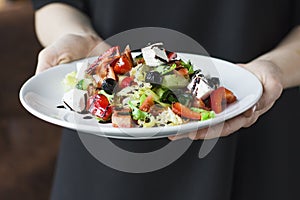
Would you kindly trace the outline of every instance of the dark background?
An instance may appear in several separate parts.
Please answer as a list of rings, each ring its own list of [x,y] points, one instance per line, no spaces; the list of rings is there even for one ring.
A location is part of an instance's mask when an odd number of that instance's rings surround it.
[[[45,122],[34,117],[23,108],[19,101],[18,93],[23,83],[34,74],[37,59],[37,55],[41,48],[37,40],[34,32],[33,11],[29,0],[17,1],[0,0],[0,62],[1,70],[0,77],[2,90],[0,94],[0,188],[0,200],[11,200],[20,199],[24,200],[43,199],[49,199],[49,195],[51,187],[57,151],[58,151],[60,135],[60,128]]]

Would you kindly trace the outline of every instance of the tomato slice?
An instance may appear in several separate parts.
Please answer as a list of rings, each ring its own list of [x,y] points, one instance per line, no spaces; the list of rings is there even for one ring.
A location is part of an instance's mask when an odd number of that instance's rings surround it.
[[[172,110],[174,113],[186,118],[191,119],[197,120],[201,120],[201,114],[197,112],[195,112],[191,110],[187,107],[179,103],[180,102],[176,102],[172,104]]]
[[[87,110],[93,115],[99,118],[104,121],[108,121],[110,118],[112,114],[112,108],[106,96],[102,94],[95,94],[95,95],[90,97],[87,102]]]
[[[169,52],[168,51],[167,56],[169,60],[173,60],[177,58],[177,54],[174,52]]]
[[[212,109],[215,113],[219,113],[223,111],[226,105],[225,92],[225,88],[223,87],[219,87],[210,94],[210,104]]]
[[[183,76],[187,76],[188,74],[188,69],[186,68],[181,68],[177,70],[177,73]]]
[[[117,74],[124,74],[128,72],[132,69],[133,65],[133,64],[130,58],[128,58],[126,54],[124,54],[118,58],[117,62],[113,65],[114,72]]]

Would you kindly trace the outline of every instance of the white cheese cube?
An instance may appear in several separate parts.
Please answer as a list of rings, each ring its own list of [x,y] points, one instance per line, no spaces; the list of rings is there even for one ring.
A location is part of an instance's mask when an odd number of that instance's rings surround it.
[[[213,88],[208,85],[208,83],[201,78],[199,77],[196,78],[192,80],[192,82],[186,87],[190,90],[192,90],[192,93],[197,97],[195,98],[202,99],[206,99],[210,94],[213,90]]]
[[[165,50],[163,49],[161,49],[155,46],[154,48],[153,46],[154,53],[155,51],[155,56],[156,56],[162,59],[167,62],[169,61],[168,57]]]
[[[71,110],[78,112],[81,112],[85,110],[87,98],[87,91],[76,89],[78,88],[75,88],[65,93],[63,97],[63,102],[66,106],[68,108]]]
[[[151,66],[157,66],[162,64],[165,63],[155,57],[156,56],[164,60],[168,61],[168,59],[165,50],[159,48],[159,46],[164,45],[161,43],[156,43],[141,49],[146,65]]]

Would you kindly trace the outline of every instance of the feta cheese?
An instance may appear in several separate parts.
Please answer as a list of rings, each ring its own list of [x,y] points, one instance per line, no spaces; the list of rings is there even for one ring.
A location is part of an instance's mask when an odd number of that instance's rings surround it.
[[[160,49],[159,47],[155,46],[153,48],[154,53],[155,51],[155,56],[160,58],[167,62],[169,61],[168,57],[166,53],[165,49]]]
[[[68,108],[71,110],[78,112],[81,112],[85,110],[86,106],[87,95],[87,91],[76,89],[78,88],[75,88],[65,93],[63,97],[63,102],[66,106]]]
[[[157,66],[163,64],[164,62],[158,59],[157,58],[157,57],[165,61],[166,62],[170,61],[169,60],[166,53],[165,49],[160,48],[158,48],[164,44],[161,43],[156,43],[141,49],[146,65],[151,66]]]
[[[194,91],[196,94],[196,96],[199,100],[200,98],[202,99],[206,99],[210,94],[213,90],[214,89],[210,87],[207,82],[206,82],[202,79],[201,79],[199,84],[197,84],[195,89]]]
[[[192,90],[193,95],[194,95],[199,99],[206,99],[214,89],[210,86],[204,78],[199,77],[195,77],[187,87],[191,92]]]
[[[146,64],[146,65],[151,66],[157,66],[163,63],[162,62],[162,61],[159,60],[155,58],[155,54],[154,50],[148,47],[144,48],[142,50],[143,57]]]

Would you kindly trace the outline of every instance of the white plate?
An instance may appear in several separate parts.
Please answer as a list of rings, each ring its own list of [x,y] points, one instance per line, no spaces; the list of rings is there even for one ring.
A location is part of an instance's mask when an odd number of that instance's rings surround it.
[[[57,106],[62,105],[61,99],[63,95],[63,88],[61,82],[66,74],[72,71],[76,70],[76,62],[61,65],[54,67],[31,78],[25,82],[20,91],[19,97],[22,104],[31,114],[41,119],[54,124],[79,131],[107,137],[123,139],[148,139],[165,137],[180,133],[184,133],[198,129],[204,128],[224,121],[240,114],[253,106],[258,101],[262,94],[262,87],[260,81],[250,72],[236,65],[226,61],[215,58],[207,57],[198,55],[182,53],[178,55],[185,60],[190,60],[194,66],[199,67],[203,71],[212,75],[219,77],[222,85],[234,92],[238,99],[237,102],[229,106],[221,113],[217,115],[214,119],[198,122],[192,122],[179,126],[171,126],[148,128],[115,128],[110,124],[100,124],[94,119],[83,119],[88,115],[84,115],[69,111],[65,109],[57,108]],[[83,62],[82,60],[77,62]]]

